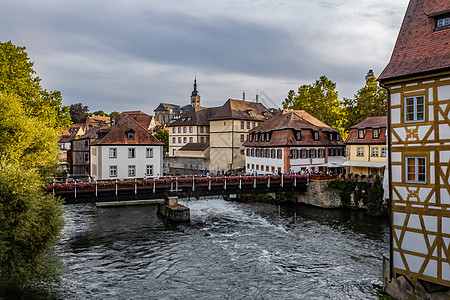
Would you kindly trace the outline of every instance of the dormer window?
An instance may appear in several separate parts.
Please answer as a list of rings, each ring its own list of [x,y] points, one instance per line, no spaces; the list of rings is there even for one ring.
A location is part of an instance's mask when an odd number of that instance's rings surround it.
[[[252,142],[253,141],[253,137],[254,133],[250,133],[249,137],[249,141]]]
[[[264,142],[265,140],[265,133],[261,133],[261,142]]]
[[[301,139],[301,131],[299,130],[300,131],[296,131],[295,134],[295,139],[298,141],[302,140]]]
[[[364,137],[364,131],[365,130],[361,129],[359,130],[358,131],[358,139],[363,139]]]
[[[127,135],[127,139],[132,140],[134,140],[135,136],[135,132],[132,130],[131,130],[126,133]]]
[[[257,133],[255,135],[255,142],[258,142],[259,138],[259,135],[261,134]]]
[[[252,110],[247,110],[247,113],[250,115],[248,116],[253,116]]]
[[[340,135],[338,134],[336,134],[336,140],[339,141],[340,141]]]
[[[272,133],[268,132],[266,134],[266,141],[269,142],[270,140],[271,134]]]
[[[318,131],[314,131],[314,140],[317,141],[319,140],[319,132]]]
[[[333,139],[333,133],[329,133],[329,140],[332,141]]]
[[[379,129],[373,129],[373,137],[374,139],[378,139],[379,137]]]
[[[437,18],[436,22],[436,26],[435,30],[440,30],[450,28],[450,16],[446,16],[448,17],[441,18]]]

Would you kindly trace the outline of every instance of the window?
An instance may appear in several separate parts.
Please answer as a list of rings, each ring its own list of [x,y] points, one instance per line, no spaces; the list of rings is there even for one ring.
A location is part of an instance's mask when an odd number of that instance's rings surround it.
[[[210,130],[209,127],[206,127],[206,133],[209,133]]]
[[[259,137],[260,133],[256,133],[255,136],[255,142],[258,142],[259,141]]]
[[[255,155],[255,153],[254,148],[251,148],[251,157],[254,157]]]
[[[386,157],[387,152],[387,148],[386,147],[382,147],[381,150],[381,157]]]
[[[252,128],[255,128],[255,122],[252,123]]]
[[[172,141],[175,145],[176,141],[176,139],[177,138],[173,137]]]
[[[426,158],[424,157],[406,157],[406,181],[409,182],[422,183],[426,183]]]
[[[256,170],[259,170],[259,166],[260,165],[256,164]]]
[[[183,127],[183,133],[186,133],[187,132],[187,128],[185,127]]]
[[[253,140],[253,135],[255,134],[251,133],[250,133],[249,137],[249,141],[252,142]]]
[[[270,158],[270,149],[266,149],[265,153],[266,151],[266,153],[265,157],[268,158]]]
[[[153,165],[147,165],[146,168],[146,174],[150,176],[153,176]]]
[[[181,143],[181,137],[178,137],[178,143]]]
[[[362,147],[358,147],[357,150],[357,156],[359,157],[363,157],[364,155],[364,148]]]
[[[278,159],[282,159],[282,151],[283,150],[279,149],[277,151],[277,157]]]
[[[241,122],[241,129],[244,129],[245,125],[245,122]]]
[[[117,158],[117,148],[110,148],[109,151],[109,157],[112,158]]]
[[[206,143],[209,143],[209,139],[211,138],[207,137],[206,138]]]
[[[89,161],[89,154],[87,153],[85,153],[85,160],[86,162]]]
[[[181,127],[178,127],[178,133],[181,133]]]
[[[301,156],[299,157],[303,159],[306,158],[306,150],[305,149],[301,149],[300,152]]]
[[[183,143],[187,143],[187,137],[183,137]]]
[[[246,150],[246,156],[250,156],[250,150],[248,147]]]
[[[340,141],[340,135],[338,132],[336,135],[336,140],[339,141]]]
[[[405,97],[405,122],[412,122],[423,121],[425,120],[424,116],[425,104],[425,97],[423,95],[419,96]]]
[[[256,152],[256,157],[261,157],[261,149],[257,149]]]
[[[135,148],[128,148],[128,158],[135,158]]]
[[[241,155],[244,155],[244,150],[242,150],[244,149],[240,150]]]
[[[359,129],[358,132],[358,137],[359,139],[363,139],[364,137],[364,130],[363,129]]]
[[[247,169],[250,169],[250,164],[248,162],[247,166]]]
[[[302,140],[301,139],[301,131],[299,130],[300,131],[296,131],[295,134],[295,139],[298,141]]]
[[[276,153],[275,149],[271,149],[271,157],[272,159],[276,158]]]
[[[251,169],[254,169],[254,164],[252,164],[251,167]]]
[[[117,177],[117,166],[110,166],[109,169],[110,177]]]
[[[135,139],[134,138],[134,133],[135,135],[134,131],[130,131],[128,132],[127,133],[127,138],[131,140]]]
[[[333,139],[333,133],[329,133],[329,140],[332,141]]]
[[[240,139],[241,142],[244,142],[244,134],[241,134]]]
[[[247,124],[246,128],[249,129],[250,129],[250,122],[247,122]]]
[[[202,144],[203,142],[204,144],[204,137],[202,137],[200,139]]]
[[[273,165],[271,168],[272,173],[275,173],[275,167]]]
[[[176,133],[176,128],[174,128],[176,127],[172,128],[172,133]]]
[[[136,173],[135,170],[135,165],[129,165],[128,168],[128,177],[132,177],[136,176],[135,173]]]
[[[378,139],[379,137],[379,129],[373,129],[373,137],[374,139]]]
[[[190,137],[189,140],[190,143],[194,142],[193,141],[193,137]]]
[[[261,133],[261,142],[264,142],[265,140],[265,133]]]
[[[310,152],[310,156],[308,157],[313,158],[314,158],[314,149],[310,149],[309,152]]]
[[[200,133],[203,133],[204,131],[204,127],[200,127]]]
[[[314,139],[315,141],[319,140],[319,132],[318,131],[314,131]]]
[[[266,172],[269,172],[269,166],[266,166]]]
[[[372,151],[371,156],[374,157],[378,157],[379,155],[379,149],[378,147],[374,147],[373,149],[372,147]]]
[[[189,127],[189,133],[193,133],[193,127]]]
[[[266,134],[266,141],[269,142],[270,140],[271,134],[272,133],[268,132]]]
[[[147,148],[146,151],[146,158],[153,158],[153,148]]]
[[[445,28],[450,28],[450,17],[444,17],[446,18],[441,18],[436,21],[436,30],[447,29]]]

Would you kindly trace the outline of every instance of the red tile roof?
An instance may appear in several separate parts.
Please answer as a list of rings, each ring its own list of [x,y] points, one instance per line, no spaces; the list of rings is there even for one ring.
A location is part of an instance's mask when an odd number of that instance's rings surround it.
[[[387,140],[386,139],[387,116],[379,116],[377,117],[369,117],[365,119],[359,123],[351,127],[349,134],[345,143],[348,144],[386,144]],[[378,138],[373,138],[373,129],[380,129]],[[359,130],[365,130],[364,135],[362,139],[359,138]]]
[[[450,13],[450,0],[411,0],[408,7],[396,42],[390,61],[378,79],[383,81],[388,79],[433,71],[446,70],[450,69],[450,28],[436,31],[434,31],[436,22],[435,17]]]
[[[110,128],[108,133],[107,129],[102,129],[97,132],[101,132],[106,133],[103,137],[98,139],[94,141],[91,145],[154,145],[161,146],[165,144],[156,138],[150,133],[150,132],[131,117],[130,116],[125,116],[118,120],[117,124]],[[127,139],[127,133],[131,130],[135,131],[134,139]]]
[[[210,120],[212,121],[217,120],[224,120],[231,119],[246,120],[263,121],[268,118],[272,116],[271,112],[265,107],[260,103],[253,102],[249,101],[232,99],[228,99],[226,103],[216,111]]]
[[[179,149],[177,150],[195,151],[203,151],[207,149],[210,146],[209,143],[188,143]]]
[[[126,112],[122,112],[122,117],[129,116],[131,117],[146,129],[148,129],[153,117],[141,111],[124,111]]]
[[[221,107],[213,107],[209,108],[205,107],[195,106],[188,111],[182,114],[179,118],[169,125],[169,127],[184,126],[209,126],[209,121],[212,115],[214,115]]]

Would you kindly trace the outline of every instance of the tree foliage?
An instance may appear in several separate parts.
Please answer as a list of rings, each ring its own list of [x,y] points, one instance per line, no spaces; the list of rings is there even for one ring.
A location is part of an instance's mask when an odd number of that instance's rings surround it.
[[[344,103],[346,110],[347,120],[344,127],[347,132],[353,125],[355,125],[368,117],[383,116],[387,115],[387,105],[386,107],[387,95],[386,90],[378,85],[376,77],[372,77],[367,80],[366,86],[357,91],[357,92],[352,99],[344,98]]]
[[[338,93],[336,90],[336,84],[328,79],[326,76],[321,76],[315,83],[308,85],[303,85],[298,88],[297,92],[291,89],[282,104],[284,109],[304,110],[323,122],[332,127],[342,131],[345,120],[345,110],[342,102],[338,98]]]
[[[109,117],[109,114],[105,113],[103,110],[99,110],[92,113],[94,114],[92,115],[97,116],[104,116]]]
[[[159,139],[160,141],[164,143],[163,150],[165,154],[169,152],[169,133],[167,130],[159,129],[155,135],[155,137]]]
[[[85,106],[81,103],[77,103],[75,104],[71,104],[70,107],[69,114],[70,112],[71,119],[73,123],[83,123],[85,122],[87,117],[88,117],[89,110],[88,106]]]
[[[44,194],[42,187],[43,179],[57,163],[57,143],[59,132],[70,124],[68,109],[61,104],[61,94],[57,91],[49,92],[41,88],[39,79],[32,68],[33,64],[29,60],[24,47],[16,47],[10,42],[0,44],[0,212],[0,286],[20,286],[36,279],[49,279],[55,276],[55,264],[51,263],[51,249],[59,239],[63,223],[61,202],[52,195]]]
[[[24,47],[16,46],[9,42],[0,42],[0,92],[7,95],[15,95],[19,96],[18,100],[24,108],[24,113],[28,116],[41,118],[49,127],[55,128],[59,130],[70,127],[70,117],[68,114],[69,107],[63,105],[60,91],[47,91],[40,86],[41,79],[35,75],[33,68],[34,63],[30,61]]]

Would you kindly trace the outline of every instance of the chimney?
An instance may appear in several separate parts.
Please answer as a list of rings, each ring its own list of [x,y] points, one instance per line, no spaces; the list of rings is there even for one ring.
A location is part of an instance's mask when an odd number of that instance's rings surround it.
[[[258,103],[258,92],[256,95],[256,103]]]
[[[245,101],[245,89],[243,92],[242,100]]]

